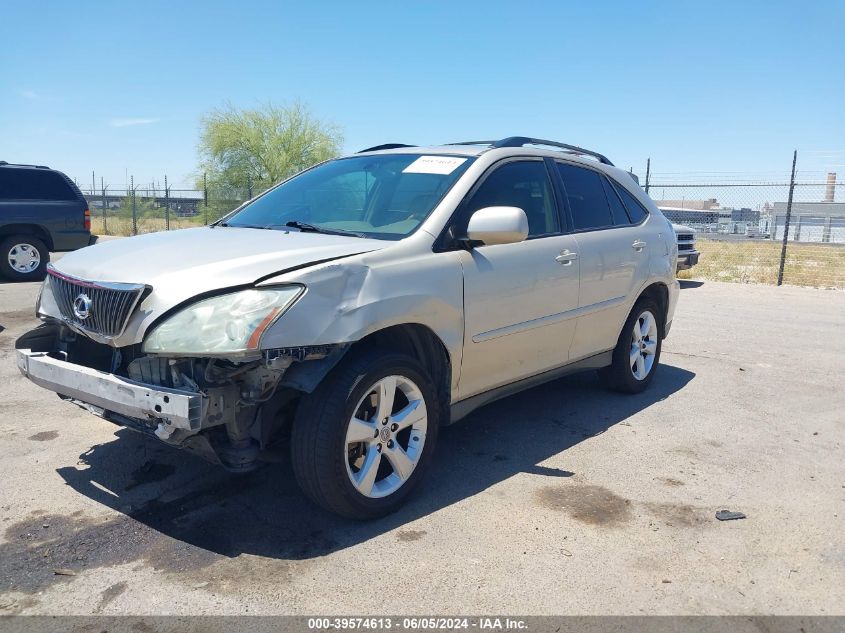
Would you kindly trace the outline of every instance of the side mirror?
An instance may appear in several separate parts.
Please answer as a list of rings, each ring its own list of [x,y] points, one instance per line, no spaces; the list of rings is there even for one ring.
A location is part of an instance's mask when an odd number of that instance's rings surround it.
[[[467,239],[471,242],[479,242],[485,245],[491,245],[521,242],[527,238],[529,230],[528,220],[524,211],[517,207],[498,206],[482,208],[473,213],[469,221],[467,229]]]

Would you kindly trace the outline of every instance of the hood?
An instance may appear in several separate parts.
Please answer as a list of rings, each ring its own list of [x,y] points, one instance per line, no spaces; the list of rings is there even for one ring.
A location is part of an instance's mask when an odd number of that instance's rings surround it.
[[[150,234],[104,242],[68,254],[55,264],[56,271],[88,281],[135,283],[150,285],[153,290],[150,300],[160,309],[177,304],[201,293],[223,288],[252,283],[261,278],[313,263],[380,249],[390,245],[389,241],[303,232],[223,227],[203,227]]]

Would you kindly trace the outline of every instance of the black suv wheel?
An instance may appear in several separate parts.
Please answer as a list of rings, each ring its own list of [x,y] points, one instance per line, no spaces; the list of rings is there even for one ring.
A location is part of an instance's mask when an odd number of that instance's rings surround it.
[[[0,274],[14,281],[37,281],[44,278],[49,257],[49,252],[45,244],[39,239],[29,235],[15,235],[0,241]]]

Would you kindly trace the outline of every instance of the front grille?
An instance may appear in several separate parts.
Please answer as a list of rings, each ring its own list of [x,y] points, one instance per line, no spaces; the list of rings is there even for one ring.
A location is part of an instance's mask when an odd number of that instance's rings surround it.
[[[694,250],[694,244],[690,243],[679,243],[678,246],[678,250],[681,251],[690,251]]]
[[[133,311],[139,302],[147,287],[141,284],[93,282],[74,278],[61,273],[48,266],[48,278],[50,288],[65,321],[83,330],[108,338],[115,338],[122,334]]]
[[[678,234],[677,237],[678,240],[683,240],[692,241],[694,238],[693,234]]]

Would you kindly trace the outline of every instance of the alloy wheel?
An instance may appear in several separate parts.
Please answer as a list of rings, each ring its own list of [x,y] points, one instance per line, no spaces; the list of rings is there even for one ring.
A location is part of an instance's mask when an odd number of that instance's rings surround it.
[[[653,367],[658,344],[658,335],[657,322],[651,311],[647,310],[642,312],[633,324],[629,364],[635,380],[644,380],[649,374]]]
[[[354,487],[363,495],[370,498],[385,497],[397,491],[412,475],[422,455],[426,437],[428,418],[425,401],[418,386],[409,378],[398,375],[390,375],[379,380],[368,389],[355,408],[352,418],[348,422],[344,446],[347,474]]]

